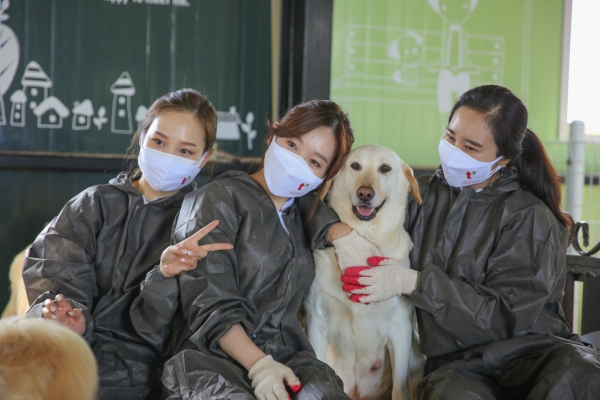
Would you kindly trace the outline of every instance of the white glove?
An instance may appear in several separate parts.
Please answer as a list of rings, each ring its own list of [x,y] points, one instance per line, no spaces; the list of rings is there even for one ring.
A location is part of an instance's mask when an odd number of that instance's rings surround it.
[[[301,382],[296,376],[290,368],[274,360],[271,355],[267,355],[255,363],[249,370],[248,376],[252,381],[252,386],[255,392],[255,396],[260,400],[288,400],[290,397],[284,385],[284,380],[295,394],[302,388]]]
[[[360,267],[347,269],[341,279],[345,284],[343,289],[352,294],[350,299],[356,302],[368,303],[387,300],[393,297],[403,295],[401,294],[409,295],[413,293],[417,285],[419,273],[408,266],[396,260],[379,257],[373,257],[368,260],[369,268]]]
[[[381,255],[376,246],[361,236],[354,230],[353,231],[349,234],[333,241],[332,243],[335,247],[335,253],[338,265],[343,273],[347,267],[362,266],[367,266],[367,258]]]

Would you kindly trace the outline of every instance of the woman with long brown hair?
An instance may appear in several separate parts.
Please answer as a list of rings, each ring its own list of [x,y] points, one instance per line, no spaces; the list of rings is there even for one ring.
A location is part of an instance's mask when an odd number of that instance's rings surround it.
[[[336,103],[323,100],[313,100],[294,107],[269,128],[263,169],[252,175],[241,172],[228,172],[186,196],[174,228],[174,240],[179,243],[216,219],[220,223],[200,243],[231,243],[233,250],[212,253],[197,263],[197,268],[172,267],[163,259],[159,268],[146,280],[137,312],[148,320],[146,337],[161,344],[161,328],[172,313],[173,306],[180,301],[179,312],[184,321],[184,333],[178,343],[176,354],[166,364],[162,380],[169,398],[254,399],[288,399],[294,392],[298,398],[347,399],[339,379],[330,367],[317,360],[298,320],[297,314],[314,278],[314,267],[310,244],[304,233],[320,231],[310,224],[332,224],[338,217],[326,207],[317,207],[318,196],[305,195],[314,190],[324,193],[325,185],[339,170],[353,143],[353,135],[349,120]],[[165,253],[181,251],[185,260],[185,246],[175,246]],[[326,241],[323,235],[315,241]]]

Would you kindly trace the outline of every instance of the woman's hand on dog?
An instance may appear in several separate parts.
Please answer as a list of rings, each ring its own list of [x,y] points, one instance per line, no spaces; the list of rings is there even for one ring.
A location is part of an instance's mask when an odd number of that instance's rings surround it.
[[[233,245],[226,243],[216,243],[204,245],[199,245],[198,242],[218,225],[219,221],[213,221],[188,238],[177,244],[170,246],[162,252],[160,263],[160,270],[163,275],[168,277],[178,275],[183,271],[187,271],[195,269],[198,261],[206,257],[210,251],[227,250],[233,249]]]
[[[65,326],[81,336],[84,334],[86,327],[85,317],[80,309],[77,308],[73,309],[70,303],[66,301],[64,295],[58,294],[53,302],[51,299],[46,299],[42,311],[43,316],[47,319],[61,324]]]
[[[405,295],[410,295],[416,289],[419,273],[398,261],[384,257],[370,257],[367,259],[368,267],[351,267],[346,269],[340,278],[344,284],[342,288],[346,293],[350,295],[350,300],[367,304],[373,302],[384,301],[396,296]]]
[[[335,253],[336,259],[341,271],[345,271],[348,267],[365,266],[367,265],[366,260],[370,257],[381,255],[379,251],[375,245],[366,239],[359,235],[356,231],[352,230],[351,233],[333,241],[332,243],[335,247]]]

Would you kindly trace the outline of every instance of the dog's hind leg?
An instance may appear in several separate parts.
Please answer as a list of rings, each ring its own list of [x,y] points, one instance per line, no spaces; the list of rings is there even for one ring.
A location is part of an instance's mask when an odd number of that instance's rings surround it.
[[[392,361],[393,387],[392,396],[392,400],[408,400],[412,398],[409,388],[411,373],[412,340],[413,338],[412,329],[412,325],[405,324],[409,326],[399,327],[391,337],[388,347]]]

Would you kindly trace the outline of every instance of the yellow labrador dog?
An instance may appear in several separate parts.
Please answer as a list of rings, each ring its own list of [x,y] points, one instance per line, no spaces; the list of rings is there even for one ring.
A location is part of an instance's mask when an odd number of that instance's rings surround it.
[[[417,334],[413,323],[414,309],[405,299],[398,297],[368,305],[351,301],[342,289],[340,268],[336,261],[333,247],[314,252],[316,276],[306,302],[306,320],[308,337],[319,359],[328,363],[343,380],[346,392],[354,399],[409,399],[413,397],[414,390],[423,373],[424,359],[419,350]],[[410,237],[404,229],[405,213],[409,194],[421,201],[417,184],[411,168],[406,164],[390,149],[377,145],[366,145],[354,149],[348,156],[342,169],[335,179],[329,194],[329,204],[337,213],[342,221],[376,246],[382,256],[402,261],[409,267],[408,255],[412,245]]]

